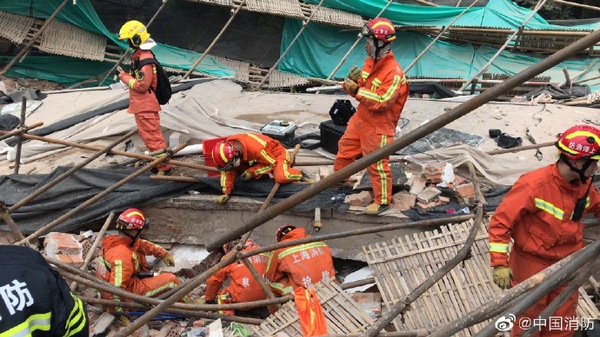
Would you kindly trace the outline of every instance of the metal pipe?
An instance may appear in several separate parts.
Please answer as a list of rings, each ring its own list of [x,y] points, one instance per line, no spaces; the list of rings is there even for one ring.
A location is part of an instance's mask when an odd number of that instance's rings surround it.
[[[19,61],[26,56],[32,46],[62,9],[68,2],[70,0],[64,0],[56,9],[51,15],[51,16],[47,18],[41,28],[35,33],[31,39],[15,57],[0,71],[0,76],[6,74],[11,67],[18,61]]]
[[[405,312],[413,302],[423,294],[462,261],[466,259],[476,238],[477,233],[481,227],[483,217],[484,213],[482,204],[478,204],[476,211],[476,217],[474,221],[470,232],[463,246],[454,257],[444,264],[444,266],[434,272],[434,274],[414,289],[407,295],[406,299],[397,303],[385,313],[382,317],[366,330],[364,335],[370,337],[375,337],[399,315]]]
[[[255,215],[238,227],[219,237],[207,246],[208,251],[214,250],[226,243],[271,219],[315,195],[340,182],[344,179],[364,169],[378,161],[389,156],[444,126],[460,118],[493,99],[559,63],[581,50],[589,47],[600,41],[600,31],[594,31],[587,36],[560,50],[503,82],[457,106],[446,113],[411,131],[382,148],[371,153],[331,175],[282,201]]]
[[[21,154],[23,139],[23,137],[19,137],[17,141],[16,151],[15,162],[14,170],[14,174],[18,174],[19,173]],[[26,109],[26,104],[27,100],[25,96],[22,97],[22,102],[20,119],[19,128],[21,129],[25,127]]]
[[[216,319],[221,319],[227,321],[257,325],[263,324],[264,320],[260,319],[230,315],[225,315],[194,310],[179,309],[173,308],[167,308],[164,312],[193,317]],[[148,306],[136,303],[126,302],[95,298],[83,296],[78,296],[82,301],[91,304],[95,304],[124,307],[135,309],[147,310]]]
[[[284,58],[300,36],[311,21],[317,12],[324,2],[326,0],[321,0],[317,6],[316,6],[311,14],[307,20],[303,23],[302,27],[288,46],[285,51],[281,54],[279,58],[275,63],[269,70],[265,76],[256,88],[260,89],[276,68],[283,58]]]
[[[563,274],[565,270],[570,274],[577,270],[591,258],[595,257],[600,251],[600,240],[597,241],[574,253],[543,270],[512,288],[504,292],[500,297],[490,300],[485,304],[477,308],[457,319],[441,327],[428,337],[443,337],[452,336],[458,332],[477,323],[494,317],[496,314],[492,312],[497,308],[520,297],[535,288],[543,282],[550,281],[554,282],[558,279],[557,275]],[[512,304],[510,308],[515,307]]]
[[[29,139],[39,140],[39,141],[63,145],[92,151],[98,151],[102,150],[102,147],[98,146],[76,143],[47,137],[28,134],[24,134],[23,137]],[[171,159],[169,163],[173,165],[209,171],[217,172],[219,170],[214,167],[204,165],[200,165]],[[125,156],[126,157],[149,161],[157,159],[148,155],[132,153],[118,150],[111,150],[107,152],[109,154]],[[0,134],[8,134],[8,131],[0,131]],[[39,126],[37,122],[35,125]],[[1,140],[4,137],[0,137]]]
[[[14,130],[10,131],[8,131],[0,130],[0,134],[3,136],[0,136],[0,141],[20,134],[28,131],[29,130],[36,128],[43,125],[43,123],[41,122],[37,122],[29,126],[27,126],[22,128],[18,128]]]
[[[20,245],[24,244],[48,232],[61,223],[66,220],[79,211],[93,204],[116,189],[134,179],[140,175],[151,169],[158,164],[170,158],[170,154],[162,157],[157,158],[123,179],[91,198],[82,204],[63,215],[31,234],[24,240],[20,241],[14,244]],[[184,148],[188,144],[182,143],[171,152],[175,153]]]
[[[85,272],[89,263],[94,255],[94,253],[97,248],[108,228],[115,216],[114,212],[110,213],[98,234],[86,256],[83,264],[80,269]],[[75,291],[77,286],[77,282],[73,282],[71,285],[71,291]]]
[[[243,6],[247,0],[242,0],[228,20],[221,30],[201,56],[190,68],[184,75],[182,79],[187,79],[194,70],[202,61],[208,54],[214,46],[224,33]]]
[[[51,188],[70,176],[74,173],[94,160],[103,154],[107,153],[114,147],[124,141],[137,132],[137,128],[134,129],[94,154],[83,161],[57,177],[50,181],[40,188],[10,207],[8,211],[12,213],[21,207],[27,204]]]
[[[308,237],[296,240],[287,241],[281,242],[267,246],[261,247],[251,251],[243,253],[239,256],[240,259],[245,258],[262,253],[313,242],[330,240],[335,239],[366,234],[377,233],[401,229],[446,225],[450,223],[460,223],[474,218],[474,215],[463,215],[440,219],[433,219],[416,221],[397,224],[380,225],[367,228],[362,228],[348,231],[329,234]]]

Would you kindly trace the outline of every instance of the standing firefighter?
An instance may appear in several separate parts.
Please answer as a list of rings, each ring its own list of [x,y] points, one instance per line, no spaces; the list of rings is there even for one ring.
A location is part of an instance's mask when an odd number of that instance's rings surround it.
[[[0,274],[0,290],[2,301],[0,301],[0,336],[71,337],[89,337],[88,326],[88,320],[84,305],[81,300],[71,293],[66,283],[56,271],[52,270],[44,258],[37,252],[27,247],[0,245],[0,266],[3,270]]]
[[[266,299],[266,294],[243,262],[237,261],[221,269],[207,280],[206,284],[205,299],[207,303],[217,302],[218,304],[239,303],[248,302]],[[264,276],[265,271],[268,258],[267,254],[265,253],[247,258],[261,276]],[[259,248],[251,239],[247,239],[242,252],[247,252]],[[239,241],[235,241],[225,244],[223,248],[227,255]],[[222,310],[221,314],[231,315],[235,314],[235,310]],[[230,280],[229,285],[221,289],[222,285],[229,278]]]
[[[219,142],[212,150],[212,157],[218,168],[221,172],[221,178],[220,182],[223,194],[216,199],[217,203],[222,204],[228,201],[230,194],[234,187],[236,178],[239,174],[243,180],[248,180],[253,178],[258,179],[266,174],[272,173],[276,183],[284,184],[296,181],[302,181],[311,182],[311,180],[303,176],[301,171],[291,167],[291,157],[289,152],[280,142],[262,134],[247,133],[229,136],[226,141]]]
[[[162,259],[166,266],[175,266],[173,256],[160,246],[140,238],[142,231],[149,227],[149,223],[142,212],[134,207],[123,212],[116,221],[116,227],[119,231],[118,235],[107,236],[102,240],[100,257],[96,273],[98,277],[118,287],[135,294],[150,297],[155,297],[182,284],[177,276],[171,273],[162,273],[156,276],[149,277],[149,266],[146,260],[146,254]],[[108,299],[121,300],[120,296],[105,293],[101,296]],[[190,302],[186,295],[183,301]]]
[[[167,145],[160,128],[160,121],[159,112],[161,108],[155,93],[158,84],[157,69],[155,63],[149,63],[139,67],[141,60],[154,59],[153,53],[149,50],[157,44],[151,38],[145,26],[139,21],[133,20],[127,22],[120,28],[118,40],[127,40],[130,48],[132,67],[130,73],[124,72],[121,67],[117,67],[116,74],[122,82],[128,86],[130,103],[128,112],[134,115],[140,137],[145,144],[149,151],[153,152],[166,149]],[[155,168],[159,175],[167,175],[173,167],[169,164],[161,163]]]
[[[585,214],[591,213],[600,218],[600,194],[592,185],[592,177],[597,168],[600,157],[600,130],[587,125],[580,125],[569,128],[561,135],[556,144],[561,158],[553,164],[522,175],[502,201],[490,220],[489,233],[491,264],[493,268],[493,280],[501,288],[506,289],[523,281],[583,247],[583,225],[580,221]],[[562,318],[561,329],[548,325],[540,327],[541,336],[574,336],[573,326],[564,320],[576,318],[577,291],[552,315]],[[564,290],[565,285],[554,290],[532,306],[515,321],[512,336],[519,336],[523,330],[525,322],[531,322],[538,317],[545,307]],[[511,237],[514,241],[509,258],[508,247]]]
[[[334,278],[335,274],[331,252],[328,246],[323,242],[314,242],[285,248],[279,249],[271,253],[268,261],[266,275],[267,283],[275,294],[279,296],[293,294],[295,288],[301,287],[306,288],[317,283],[323,279]],[[291,225],[287,225],[279,228],[276,234],[276,238],[277,242],[282,242],[302,239],[308,237],[305,232],[305,228],[297,228]]]
[[[359,103],[356,113],[350,118],[346,131],[338,143],[338,151],[334,166],[335,171],[340,170],[355,161],[358,156],[371,153],[391,142],[403,108],[409,93],[409,87],[403,72],[390,48],[391,42],[396,38],[394,26],[388,19],[380,18],[371,21],[363,27],[361,34],[366,38],[366,51],[368,55],[362,70],[353,67],[344,82],[343,86],[346,92],[355,98]],[[370,177],[375,199],[373,203],[366,207],[366,214],[376,215],[388,208],[391,201],[392,191],[392,177],[387,157],[368,167]]]

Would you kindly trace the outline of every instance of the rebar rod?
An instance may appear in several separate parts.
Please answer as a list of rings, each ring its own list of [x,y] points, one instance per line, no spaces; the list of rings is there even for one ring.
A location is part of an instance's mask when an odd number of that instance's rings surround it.
[[[218,34],[196,62],[192,65],[188,71],[184,74],[183,79],[187,79],[195,69],[209,53],[217,42],[222,36],[238,13],[241,9],[244,4],[245,4],[246,0],[242,0],[228,20],[222,28]]]
[[[17,142],[15,159],[14,174],[18,174],[19,172],[21,156],[22,147],[23,141],[23,137],[19,135]],[[27,99],[24,95],[22,98],[20,119],[19,128],[23,129],[25,127],[26,111],[26,105]]]
[[[312,236],[296,240],[286,241],[258,248],[251,251],[242,253],[239,257],[240,259],[267,252],[308,243],[320,241],[324,241],[342,238],[346,237],[377,233],[401,229],[405,229],[419,227],[425,227],[445,225],[452,223],[460,223],[474,218],[474,215],[460,215],[462,216],[457,216],[439,219],[430,219],[396,224],[380,225],[367,228],[363,228],[342,232]]]
[[[158,164],[170,158],[170,154],[157,158],[136,171],[106,189],[75,208],[34,232],[26,238],[16,243],[17,245],[21,245],[34,239],[39,237],[39,236],[47,233],[55,227],[71,217],[76,213],[88,207],[123,185],[134,179],[152,168]],[[184,143],[172,150],[174,154],[184,148],[188,144]]]
[[[4,75],[16,62],[22,60],[28,53],[30,49],[45,30],[62,9],[70,0],[64,0],[56,9],[51,15],[51,16],[47,18],[41,28],[35,33],[31,39],[21,50],[0,72],[0,76]]]
[[[471,250],[471,247],[475,240],[477,233],[481,228],[484,213],[482,204],[478,204],[476,211],[476,216],[469,234],[463,246],[452,259],[448,261],[430,277],[410,292],[404,300],[400,301],[387,311],[384,315],[365,331],[365,336],[371,337],[375,337],[399,315],[404,313],[412,303],[454,268],[459,263],[467,258]]]
[[[509,78],[505,81],[457,106],[427,123],[407,133],[385,146],[367,155],[362,158],[302,190],[282,201],[253,216],[239,226],[220,236],[206,246],[207,250],[212,251],[220,247],[225,243],[230,241],[270,220],[291,208],[362,170],[374,163],[389,156],[446,125],[466,115],[477,108],[546,70],[563,61],[579,51],[595,44],[600,40],[600,31],[594,31],[587,36],[569,45],[519,73]]]
[[[13,205],[9,208],[9,212],[13,213],[21,207],[27,204],[65,179],[69,177],[74,173],[102,155],[110,151],[114,147],[126,140],[130,137],[137,132],[137,128],[134,129],[94,154],[70,169],[47,183],[18,202]]]

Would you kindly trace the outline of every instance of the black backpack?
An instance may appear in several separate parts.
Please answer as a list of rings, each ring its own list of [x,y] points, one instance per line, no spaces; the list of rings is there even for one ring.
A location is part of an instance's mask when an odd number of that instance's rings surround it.
[[[137,62],[135,67],[138,71],[144,66],[148,64],[153,64],[156,66],[157,74],[157,87],[155,88],[150,87],[150,90],[154,92],[160,105],[163,105],[168,103],[172,95],[172,91],[171,86],[168,75],[164,69],[160,64],[152,52],[153,58],[144,59]]]

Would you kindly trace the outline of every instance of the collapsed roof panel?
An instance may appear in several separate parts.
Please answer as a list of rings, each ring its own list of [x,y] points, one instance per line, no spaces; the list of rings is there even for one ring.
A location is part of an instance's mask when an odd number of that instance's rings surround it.
[[[30,27],[32,27],[35,19],[31,17],[27,17],[19,15],[9,13],[5,12],[0,12],[0,36],[9,40],[17,44],[23,43],[29,31]]]

